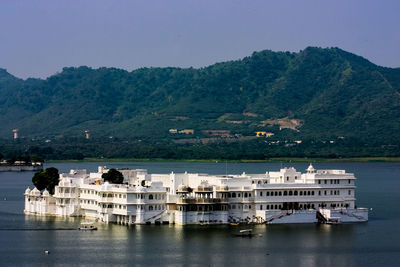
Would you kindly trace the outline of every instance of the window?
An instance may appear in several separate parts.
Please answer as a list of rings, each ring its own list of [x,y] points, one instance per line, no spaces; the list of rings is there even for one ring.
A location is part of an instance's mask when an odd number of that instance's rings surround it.
[[[291,191],[289,191],[289,196],[292,196],[293,194],[293,192]]]
[[[286,196],[287,195],[287,191],[284,191],[284,194],[282,195]]]
[[[267,190],[266,195],[267,196],[269,196],[269,192]]]
[[[289,181],[289,176],[285,177],[287,178],[287,181]]]
[[[263,210],[263,205],[260,205],[260,210]]]
[[[261,190],[259,194],[262,198],[263,195],[263,192]]]
[[[351,190],[348,190],[348,195],[351,195]]]
[[[348,184],[352,183],[351,182],[350,178],[349,180],[348,178]]]
[[[150,201],[151,200],[153,199],[153,195],[151,193],[149,196]]]
[[[236,198],[236,193],[232,193],[232,198]]]
[[[246,194],[245,192],[244,197],[247,198],[248,196],[247,192]]]
[[[324,183],[327,184],[327,180],[324,180]]]

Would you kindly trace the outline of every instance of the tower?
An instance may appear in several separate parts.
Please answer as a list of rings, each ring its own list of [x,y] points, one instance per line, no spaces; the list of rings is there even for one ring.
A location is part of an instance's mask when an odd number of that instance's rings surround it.
[[[16,139],[18,139],[18,129],[14,129],[12,130],[13,132],[13,137],[14,141]]]
[[[90,136],[88,135],[90,134],[89,130],[85,130],[84,133],[85,131],[85,138],[88,139],[89,139]]]

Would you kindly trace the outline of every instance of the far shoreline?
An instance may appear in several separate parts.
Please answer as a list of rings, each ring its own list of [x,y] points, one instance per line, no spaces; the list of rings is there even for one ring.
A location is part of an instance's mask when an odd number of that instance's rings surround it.
[[[44,163],[48,163],[89,162],[188,162],[199,163],[203,162],[206,163],[210,162],[225,163],[262,163],[285,162],[298,162],[313,163],[346,162],[400,162],[400,157],[365,157],[343,158],[299,158],[284,157],[280,158],[271,158],[263,160],[249,160],[245,159],[237,160],[213,159],[173,159],[151,158],[144,158],[140,159],[136,158],[86,158],[82,160],[49,160]]]

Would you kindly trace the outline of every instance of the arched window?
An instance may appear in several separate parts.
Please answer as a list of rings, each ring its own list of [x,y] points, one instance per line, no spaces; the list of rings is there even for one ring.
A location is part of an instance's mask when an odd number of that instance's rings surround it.
[[[293,194],[293,192],[291,191],[289,191],[289,196],[292,196]]]
[[[287,191],[284,191],[284,194],[282,195],[287,196]]]
[[[266,207],[267,211],[269,209],[269,205],[267,205]]]
[[[228,198],[232,197],[231,196],[231,193],[228,193]]]
[[[258,181],[258,184],[261,184],[261,181]]]
[[[236,198],[236,193],[234,193],[236,192],[232,193],[232,198]]]
[[[149,196],[149,199],[153,199],[153,195],[151,193]]]
[[[263,192],[261,190],[259,195],[262,197],[263,196]]]
[[[280,192],[279,190],[279,196],[283,195],[282,194],[281,190]]]
[[[268,191],[266,192],[266,196],[269,196],[270,195]]]
[[[152,211],[153,210],[153,206],[149,206],[149,211]]]
[[[263,205],[260,205],[260,210],[263,210]]]
[[[298,195],[298,191],[294,191],[294,195],[297,196]]]
[[[247,199],[248,195],[247,192],[246,194],[245,192],[244,197],[246,197]]]

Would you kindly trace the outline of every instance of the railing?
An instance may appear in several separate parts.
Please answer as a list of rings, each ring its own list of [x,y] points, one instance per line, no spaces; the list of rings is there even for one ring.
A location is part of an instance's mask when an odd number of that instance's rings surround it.
[[[206,199],[198,198],[178,198],[177,200],[177,204],[206,204],[221,203],[228,202],[227,199],[210,199],[204,198]]]

